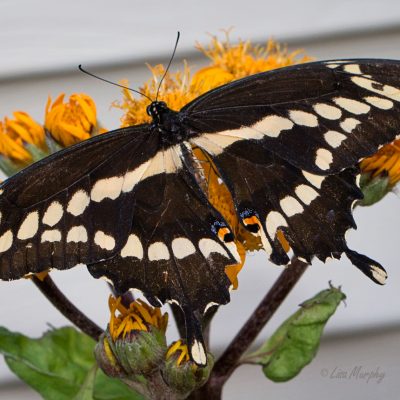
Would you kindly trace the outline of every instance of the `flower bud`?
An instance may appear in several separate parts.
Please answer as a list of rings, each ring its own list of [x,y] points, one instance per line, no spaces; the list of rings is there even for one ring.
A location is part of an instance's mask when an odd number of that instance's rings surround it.
[[[166,361],[162,371],[163,378],[169,387],[183,396],[187,395],[207,382],[209,376],[214,364],[214,357],[209,353],[207,353],[207,365],[204,367],[199,367],[191,360],[189,358],[187,346],[178,341],[171,345],[167,353]]]
[[[109,303],[111,314],[110,322],[105,332],[101,337],[95,349],[95,354],[98,364],[107,375],[120,378],[131,378],[137,375],[148,375],[159,368],[160,364],[164,362],[165,354],[167,349],[165,333],[168,315],[162,315],[159,309],[156,309],[139,300],[132,303],[129,308],[124,307],[121,303],[120,299],[115,299],[111,297]],[[116,311],[120,311],[118,315],[115,315]]]
[[[367,174],[363,174],[360,183],[361,189],[363,193],[364,198],[358,203],[363,206],[368,206],[373,204],[381,200],[386,194],[390,192],[392,188],[390,184],[389,176],[379,175],[371,178],[371,174],[365,173]]]
[[[103,334],[95,349],[95,354],[98,364],[107,375],[122,378],[132,377],[136,375],[148,375],[158,368],[161,362],[163,362],[165,353],[167,348],[165,334],[156,328],[152,327],[147,331],[131,331],[123,337],[118,338],[114,341],[110,334],[109,329]]]

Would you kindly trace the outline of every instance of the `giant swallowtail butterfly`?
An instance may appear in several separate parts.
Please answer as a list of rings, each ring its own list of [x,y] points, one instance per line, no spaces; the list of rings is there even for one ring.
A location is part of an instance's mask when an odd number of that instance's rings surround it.
[[[173,111],[162,101],[154,101],[147,107],[152,123],[120,129],[90,139],[41,160],[2,183],[0,201],[0,279],[11,280],[51,268],[67,269],[84,262],[94,277],[107,277],[121,293],[133,288],[140,289],[154,307],[169,302],[178,304],[185,315],[188,346],[193,360],[200,365],[206,362],[200,324],[202,316],[210,306],[228,303],[230,282],[224,271],[226,266],[240,262],[232,230],[222,216],[208,201],[194,148],[199,148],[211,161],[231,193],[239,220],[248,231],[259,238],[272,263],[284,265],[290,262],[277,237],[278,230],[282,231],[296,256],[308,262],[315,256],[321,260],[346,254],[352,263],[377,283],[384,283],[387,272],[376,262],[347,248],[344,233],[355,225],[352,216],[352,204],[362,197],[357,181],[359,160],[376,152],[380,145],[392,141],[400,131],[400,62],[383,60],[335,60],[297,65],[255,75],[224,85],[197,98],[178,111]]]

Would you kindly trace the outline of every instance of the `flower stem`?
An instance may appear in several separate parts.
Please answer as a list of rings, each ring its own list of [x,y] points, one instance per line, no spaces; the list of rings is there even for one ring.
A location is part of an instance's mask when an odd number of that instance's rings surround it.
[[[307,268],[307,264],[295,258],[291,263],[281,274],[246,322],[225,350],[221,357],[219,358],[214,367],[209,380],[202,388],[191,394],[190,399],[199,399],[206,398],[212,400],[221,399],[222,389],[224,384],[234,371],[238,365],[242,356],[256,338],[260,332],[276,311],[293,288]]]
[[[75,325],[90,337],[97,341],[99,337],[104,331],[96,324],[92,321],[69,301],[67,297],[61,292],[49,275],[47,275],[43,280],[35,276],[31,278],[33,282],[44,295],[53,305],[56,308],[68,319]]]

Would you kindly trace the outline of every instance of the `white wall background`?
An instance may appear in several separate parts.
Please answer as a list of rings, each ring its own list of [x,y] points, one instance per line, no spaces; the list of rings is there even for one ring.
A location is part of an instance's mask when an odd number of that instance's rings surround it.
[[[177,29],[181,30],[182,36],[174,66],[178,66],[184,57],[197,66],[201,63],[193,49],[194,41],[208,42],[206,32],[218,33],[220,29],[234,26],[233,36],[262,42],[272,36],[294,47],[303,47],[315,58],[371,57],[400,58],[400,3],[396,1],[330,1],[322,0],[266,2],[251,0],[244,2],[221,0],[151,2],[115,0],[54,2],[47,0],[31,2],[1,0],[0,5],[0,119],[18,108],[30,113],[38,120],[42,121],[47,95],[57,96],[61,92],[86,92],[96,100],[101,121],[110,129],[117,127],[120,112],[109,109],[111,102],[120,97],[118,89],[87,77],[77,71],[76,66],[81,63],[105,77],[115,80],[128,77],[132,87],[137,87],[150,76],[143,63],[165,62],[173,46]],[[400,273],[397,251],[399,245],[400,205],[398,197],[392,194],[373,208],[356,210],[355,216],[359,229],[351,234],[350,244],[353,248],[379,260],[389,272],[388,284],[384,288],[373,284],[345,260],[324,265],[315,262],[273,319],[263,335],[267,335],[304,300],[327,286],[329,279],[336,285],[341,284],[348,297],[346,308],[342,305],[327,327],[328,340],[324,342],[317,359],[297,378],[288,384],[278,385],[266,382],[253,366],[237,372],[227,389],[226,398],[244,398],[244,388],[257,390],[251,398],[281,398],[312,399],[346,397],[373,399],[383,395],[385,399],[398,399],[400,349],[399,321],[400,299]],[[280,269],[269,264],[263,253],[249,256],[247,264],[240,276],[239,291],[233,293],[232,302],[220,311],[214,323],[212,344],[217,351],[226,345],[279,274]],[[49,323],[54,326],[62,326],[68,323],[28,281],[22,280],[14,283],[0,282],[0,324],[33,336],[39,336]],[[100,325],[106,325],[108,289],[103,282],[94,280],[83,268],[54,274],[54,279],[70,298]],[[321,368],[351,368],[361,363],[367,371],[378,367],[387,374],[380,384],[330,379],[321,376]],[[37,398],[29,392],[13,386],[13,377],[0,360],[0,399]],[[171,326],[170,339],[177,338]]]

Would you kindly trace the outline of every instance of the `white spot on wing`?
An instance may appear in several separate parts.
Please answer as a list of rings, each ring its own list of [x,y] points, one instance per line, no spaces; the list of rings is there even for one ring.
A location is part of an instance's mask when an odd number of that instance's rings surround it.
[[[299,110],[293,110],[288,112],[291,120],[295,122],[298,125],[312,127],[317,127],[318,125],[318,118],[314,114]]]
[[[382,285],[386,283],[387,276],[386,272],[377,266],[373,265],[370,265],[371,272],[374,278]]]
[[[352,118],[347,118],[339,124],[341,127],[345,132],[350,133],[361,123],[359,120]]]
[[[52,229],[54,230],[45,230],[42,234],[41,238],[41,242],[57,242],[61,241],[61,231],[56,229]]]
[[[301,213],[304,211],[303,207],[294,197],[290,196],[287,196],[280,200],[280,205],[282,209],[282,210],[286,215],[290,217],[296,214]]]
[[[47,209],[43,217],[42,221],[43,223],[52,227],[58,223],[61,219],[63,214],[63,208],[61,204],[57,201],[53,201]]]
[[[172,241],[172,245],[171,245],[174,256],[178,259],[182,259],[196,252],[196,249],[192,242],[188,239],[183,237],[178,237],[180,238],[176,238]]]
[[[67,208],[67,212],[75,216],[81,215],[90,203],[90,199],[86,191],[82,190],[78,190],[71,198],[68,204]]]
[[[367,96],[369,97],[365,97],[364,100],[373,106],[380,109],[387,110],[393,108],[394,104],[392,101],[387,99],[375,96]]]
[[[196,340],[195,339],[190,349],[190,352],[192,357],[196,364],[202,365],[206,365],[207,361],[207,359],[204,347],[201,343]]]
[[[12,246],[13,240],[13,235],[11,230],[7,230],[0,238],[0,253],[2,253],[6,251]]]
[[[99,202],[107,198],[115,200],[119,196],[121,192],[124,179],[124,176],[116,176],[114,177],[106,178],[98,180],[94,185],[91,191],[91,199],[96,202]]]
[[[388,85],[384,85],[370,79],[364,77],[356,76],[351,78],[354,84],[365,89],[378,94],[382,95],[391,99],[395,101],[400,101],[400,91],[398,88]]]
[[[67,242],[76,242],[74,243],[83,242],[83,243],[87,242],[88,238],[87,232],[84,226],[80,225],[79,226],[75,226],[70,229],[67,235]]]
[[[39,215],[37,211],[35,211],[28,214],[22,223],[19,229],[17,236],[17,238],[21,240],[25,240],[31,238],[37,233],[39,224]]]
[[[360,66],[357,64],[348,64],[343,67],[344,71],[352,74],[361,75],[362,73],[361,69],[360,71]]]
[[[168,299],[166,302],[169,304],[174,304],[180,307],[180,304],[178,300],[174,299]]]
[[[207,258],[213,253],[217,253],[227,258],[230,258],[225,249],[217,242],[216,241],[209,238],[204,238],[199,240],[199,248],[204,257]]]
[[[181,151],[179,146],[174,146],[172,147],[158,152],[150,159],[140,165],[132,171],[128,171],[123,177],[122,192],[126,193],[132,191],[135,186],[141,181],[147,178],[163,173],[173,173],[178,171],[182,166],[182,162],[180,158]]]
[[[99,278],[105,281],[111,285],[114,286],[114,284],[111,279],[104,275]]]
[[[316,153],[316,155],[315,164],[322,170],[328,170],[333,160],[333,156],[331,152],[327,149],[319,148]]]
[[[343,134],[339,132],[335,131],[329,131],[324,134],[324,137],[326,141],[331,147],[336,148],[340,146],[341,144],[347,137]]]
[[[106,234],[102,231],[97,231],[94,238],[94,243],[97,245],[101,248],[107,250],[111,251],[110,250],[114,249],[115,245],[115,239],[111,236]]]
[[[207,304],[205,308],[203,313],[205,314],[210,308],[214,306],[218,306],[219,304],[215,302],[211,302]]]
[[[342,97],[338,97],[333,99],[334,102],[339,106],[349,112],[353,114],[359,115],[367,113],[370,111],[370,106],[366,104],[356,100]]]
[[[308,205],[312,204],[310,203],[319,196],[318,192],[313,188],[310,186],[303,184],[296,186],[295,192],[298,197],[304,204]]]
[[[262,133],[267,136],[275,138],[279,136],[282,131],[291,129],[293,126],[293,122],[286,118],[279,116],[275,115],[271,115],[264,118],[252,126],[252,129]]]
[[[325,119],[334,120],[340,119],[342,115],[342,111],[338,108],[334,106],[322,103],[319,103],[313,106],[313,107],[316,112]]]
[[[151,159],[149,164],[142,177],[142,180],[162,173],[173,173],[177,171],[182,165],[181,161],[177,154],[180,154],[180,149],[178,146],[174,146],[165,150],[160,151]]]
[[[127,242],[121,251],[121,257],[125,258],[126,257],[135,257],[141,260],[143,259],[144,251],[143,252],[143,247],[140,240],[137,235],[131,234],[128,238]]]
[[[148,251],[148,257],[150,261],[167,260],[171,259],[170,258],[169,250],[165,244],[161,242],[154,242],[149,246]]]
[[[233,240],[229,242],[224,242],[226,246],[232,255],[239,264],[241,261],[241,259],[237,249],[237,247],[234,241]]]
[[[208,134],[210,133],[203,134],[199,137],[192,140],[193,143],[200,147],[204,149],[209,153],[213,155],[218,155],[222,153],[226,147],[228,147],[234,143],[238,141],[244,139],[232,136],[226,136],[225,131],[218,134]]]
[[[325,176],[324,176],[313,174],[303,170],[302,172],[304,177],[315,187],[319,188],[320,189],[325,178]]]
[[[259,231],[259,233],[264,250],[268,255],[271,255],[272,253],[272,247],[270,243],[267,238],[263,228],[262,227]]]
[[[287,227],[288,226],[286,221],[284,217],[279,212],[275,211],[272,211],[267,215],[266,220],[266,224],[267,232],[272,241],[275,237],[277,229],[282,226]]]
[[[122,188],[122,192],[130,192],[140,181],[141,180],[144,173],[148,167],[150,163],[150,160],[141,164],[135,169],[126,173]]]
[[[249,127],[242,127],[238,129],[227,130],[216,133],[205,133],[198,137],[191,140],[191,142],[206,150],[211,154],[216,155],[221,154],[225,148],[240,140],[253,139],[259,140],[266,136],[277,138],[282,131],[291,129],[294,123],[287,118],[275,115],[269,115]]]

